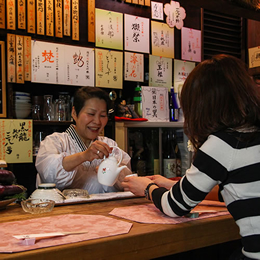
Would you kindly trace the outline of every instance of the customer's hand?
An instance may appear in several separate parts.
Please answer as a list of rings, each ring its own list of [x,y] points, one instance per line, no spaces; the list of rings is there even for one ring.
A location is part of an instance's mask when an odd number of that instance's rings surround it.
[[[144,191],[149,183],[153,183],[152,182],[149,178],[145,177],[136,177],[130,176],[132,177],[125,177],[124,181],[121,184],[124,188],[125,191],[130,191],[136,195],[139,196],[144,196]]]
[[[150,176],[145,176],[148,178],[158,185],[159,187],[163,187],[169,190],[170,189],[172,189],[170,188],[178,182],[176,181],[174,181],[164,177],[161,175],[152,175]]]

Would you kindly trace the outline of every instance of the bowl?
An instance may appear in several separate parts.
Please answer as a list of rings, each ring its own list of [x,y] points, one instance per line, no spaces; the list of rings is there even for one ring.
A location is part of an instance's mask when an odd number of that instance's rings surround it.
[[[21,201],[21,205],[24,211],[33,214],[40,214],[50,212],[52,211],[55,204],[56,203],[52,200],[44,199],[29,199]]]
[[[19,108],[21,109],[17,108],[15,110],[15,114],[17,119],[22,119],[26,118],[30,115],[31,111],[31,109],[25,108],[26,109]]]
[[[62,192],[64,196],[68,199],[81,198],[88,198],[90,197],[88,191],[83,189],[64,189],[66,190],[62,190],[64,191]]]

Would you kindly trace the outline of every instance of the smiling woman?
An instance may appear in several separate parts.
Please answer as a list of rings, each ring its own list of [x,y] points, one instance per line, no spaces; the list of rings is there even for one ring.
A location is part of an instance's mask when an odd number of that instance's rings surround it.
[[[54,133],[46,137],[41,143],[36,160],[36,167],[43,182],[55,183],[59,190],[76,188],[85,189],[91,194],[96,193],[112,192],[122,190],[120,181],[117,181],[114,186],[110,187],[100,184],[97,178],[97,169],[104,157],[108,157],[112,150],[112,146],[117,146],[117,143],[111,139],[100,135],[108,121],[108,112],[110,99],[106,92],[96,87],[82,87],[75,93],[72,111],[73,124],[63,133]],[[115,149],[114,154],[119,162],[120,150],[123,154],[121,165],[129,166],[122,170],[118,179],[121,180],[126,175],[131,174],[130,165],[130,156],[120,149]]]

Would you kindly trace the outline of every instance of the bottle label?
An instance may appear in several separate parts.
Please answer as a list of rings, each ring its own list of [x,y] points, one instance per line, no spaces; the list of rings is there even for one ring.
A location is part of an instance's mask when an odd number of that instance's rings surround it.
[[[159,175],[160,173],[160,164],[159,159],[154,159],[154,175]]]
[[[176,159],[164,159],[163,162],[163,169],[164,177],[169,178],[177,177],[176,176]]]

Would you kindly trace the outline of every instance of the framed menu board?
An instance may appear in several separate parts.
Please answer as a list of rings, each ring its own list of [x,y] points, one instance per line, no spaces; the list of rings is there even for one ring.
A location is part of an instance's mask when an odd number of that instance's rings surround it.
[[[6,88],[5,71],[5,43],[4,41],[0,41],[0,78],[0,117],[6,117]]]

